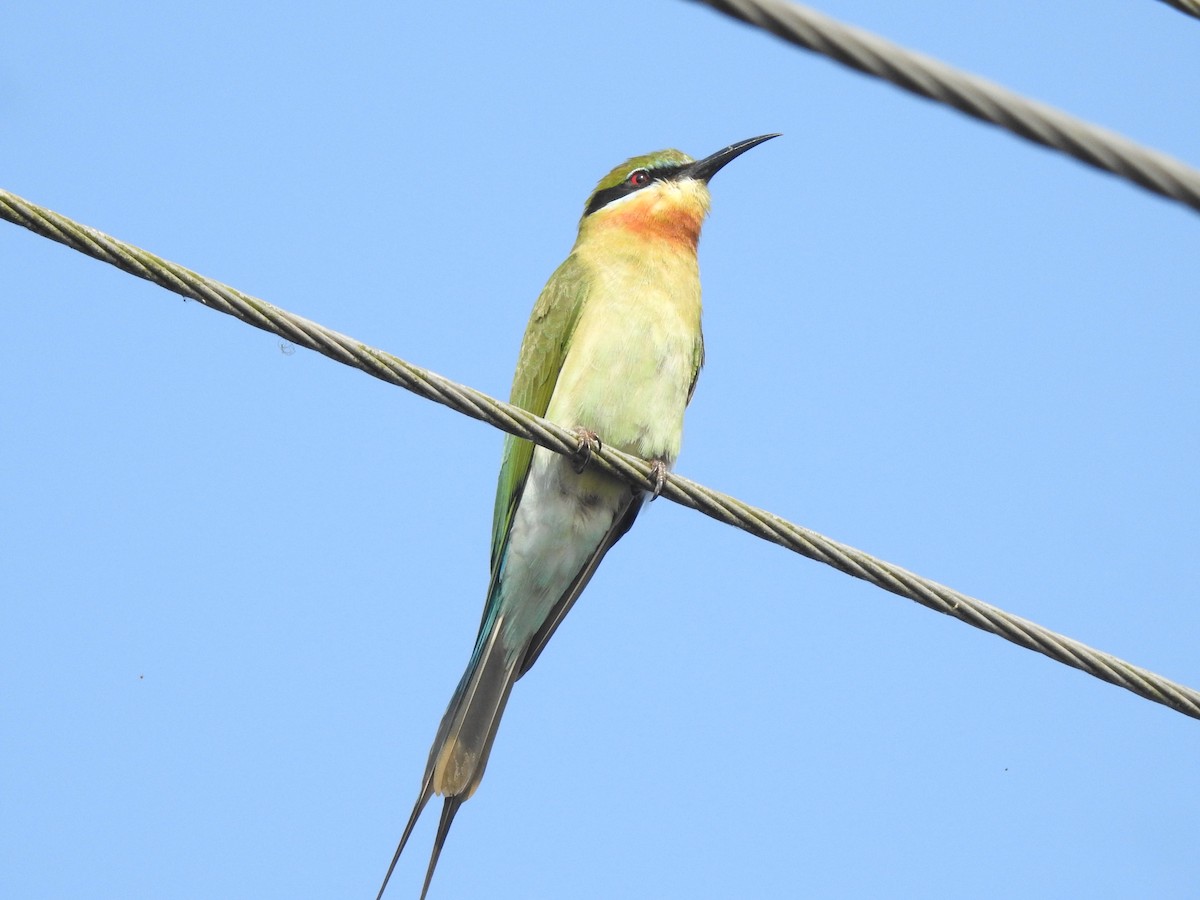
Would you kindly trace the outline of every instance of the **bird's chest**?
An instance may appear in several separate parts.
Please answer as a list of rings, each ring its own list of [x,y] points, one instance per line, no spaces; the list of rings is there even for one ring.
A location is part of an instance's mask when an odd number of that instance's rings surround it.
[[[603,442],[640,456],[673,461],[679,452],[683,415],[698,363],[701,337],[699,278],[694,253],[684,257],[638,258],[625,264],[600,266],[577,324],[547,412],[550,418],[567,427],[583,426],[597,433]]]

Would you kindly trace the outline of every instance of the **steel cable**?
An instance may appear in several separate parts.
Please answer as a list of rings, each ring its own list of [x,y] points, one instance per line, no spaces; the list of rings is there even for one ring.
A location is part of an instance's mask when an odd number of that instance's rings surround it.
[[[559,453],[573,453],[578,445],[575,435],[553,423],[281,309],[76,222],[0,189],[0,217],[167,289],[412,392]],[[1199,692],[908,571],[678,475],[669,474],[662,496],[918,603],[1195,718],[1200,718]],[[593,464],[637,486],[653,487],[649,463],[604,446],[592,455]]]
[[[945,104],[978,119],[1006,129],[1037,144],[1063,152],[1087,164],[1129,180],[1146,189],[1200,211],[1200,171],[1172,157],[1141,146],[1124,137],[1017,94],[988,81],[902,47],[869,32],[849,26],[806,7],[777,0],[694,0],[732,17],[768,31],[789,42],[827,56],[858,71],[878,77],[918,95]]]
[[[1161,0],[1159,1],[1171,6],[1177,10],[1194,17],[1200,19],[1200,0]]]

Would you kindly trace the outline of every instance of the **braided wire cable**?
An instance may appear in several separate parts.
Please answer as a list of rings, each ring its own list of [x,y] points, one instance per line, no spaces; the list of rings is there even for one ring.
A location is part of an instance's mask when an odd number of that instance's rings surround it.
[[[1200,0],[1159,0],[1162,2],[1184,13],[1200,19]]]
[[[559,453],[570,454],[577,451],[578,438],[569,431],[535,415],[329,329],[62,216],[0,189],[0,217],[188,298],[450,408]],[[1004,611],[678,475],[668,474],[662,495],[685,506],[918,603],[1195,718],[1200,718],[1200,692]],[[651,465],[605,445],[592,453],[592,464],[645,490],[654,487]]]
[[[991,82],[895,44],[869,32],[842,23],[809,8],[780,0],[697,0],[719,12],[768,31],[789,42],[827,56],[851,68],[882,79],[918,95],[945,104],[971,116],[1006,129],[1037,144],[1063,152],[1087,164],[1133,182],[1146,189],[1200,211],[1200,171],[1172,157],[1137,144],[1124,137],[1017,94]]]

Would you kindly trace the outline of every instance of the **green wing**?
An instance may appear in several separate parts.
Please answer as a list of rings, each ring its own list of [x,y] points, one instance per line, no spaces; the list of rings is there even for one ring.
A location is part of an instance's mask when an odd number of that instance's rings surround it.
[[[572,253],[554,273],[536,302],[523,339],[510,398],[511,403],[537,415],[544,416],[561,370],[568,345],[586,298],[587,284],[582,263]],[[495,502],[491,550],[492,583],[488,603],[489,608],[497,585],[498,568],[506,547],[514,513],[519,502],[529,469],[534,447],[533,443],[510,436],[506,437]]]

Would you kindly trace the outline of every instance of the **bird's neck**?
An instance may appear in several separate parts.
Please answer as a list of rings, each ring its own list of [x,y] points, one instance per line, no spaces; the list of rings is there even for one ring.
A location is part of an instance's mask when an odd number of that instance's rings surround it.
[[[666,214],[655,214],[654,210],[639,209],[632,206],[628,209],[617,210],[605,223],[605,228],[628,236],[630,240],[667,244],[674,251],[696,253],[703,218],[703,213],[673,210]]]
[[[659,249],[695,255],[702,224],[708,211],[708,191],[698,183],[693,190],[689,182],[688,188],[671,186],[667,190],[639,192],[628,199],[601,210],[584,220],[580,237],[609,241],[625,239],[659,245]]]

